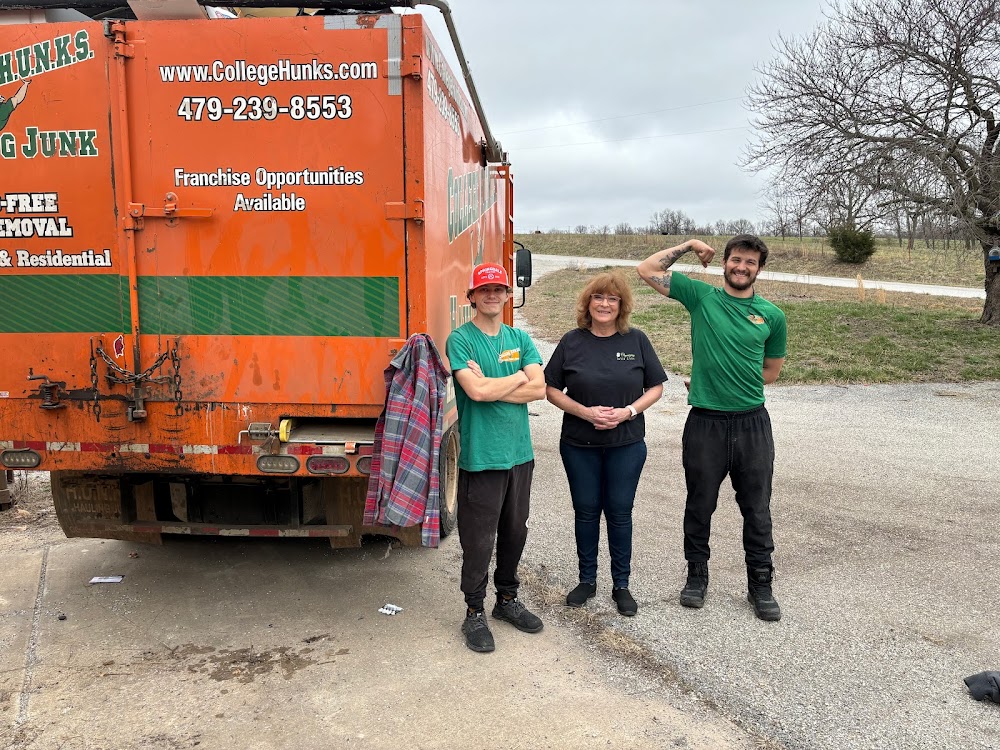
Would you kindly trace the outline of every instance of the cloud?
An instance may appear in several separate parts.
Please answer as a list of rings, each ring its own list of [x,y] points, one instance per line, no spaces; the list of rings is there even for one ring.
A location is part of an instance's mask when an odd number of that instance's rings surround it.
[[[647,224],[653,212],[668,208],[681,210],[700,223],[744,217],[755,221],[764,180],[741,170],[737,164],[751,134],[750,117],[740,100],[754,76],[754,68],[771,58],[777,35],[801,35],[823,19],[819,0],[762,0],[754,4],[714,0],[669,3],[651,0],[621,4],[585,0],[509,1],[457,0],[450,5],[491,128],[510,155],[516,177],[515,223],[522,231],[615,223]],[[424,11],[438,44],[448,53],[448,34],[435,9]]]

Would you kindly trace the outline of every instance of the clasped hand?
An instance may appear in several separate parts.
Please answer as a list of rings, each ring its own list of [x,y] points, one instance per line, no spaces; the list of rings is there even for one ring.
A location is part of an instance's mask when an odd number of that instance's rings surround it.
[[[608,430],[616,428],[622,421],[626,421],[632,414],[626,409],[621,409],[612,407],[600,406],[587,407],[586,413],[586,417],[594,426],[598,430]]]

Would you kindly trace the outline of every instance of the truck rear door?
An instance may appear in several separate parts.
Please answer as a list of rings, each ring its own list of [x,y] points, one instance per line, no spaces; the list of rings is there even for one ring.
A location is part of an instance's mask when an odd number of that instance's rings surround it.
[[[130,160],[126,198],[134,234],[140,340],[145,364],[180,341],[185,400],[287,404],[381,404],[384,394],[380,373],[387,359],[386,339],[405,337],[405,222],[393,219],[387,205],[403,201],[403,110],[398,65],[400,38],[398,15],[248,19],[213,22],[127,22],[122,95],[126,100]]]
[[[97,378],[97,362],[91,355],[91,342],[106,337],[110,350],[128,328],[127,288],[124,284],[113,170],[111,113],[113,92],[106,72],[110,47],[98,22],[0,26],[0,151],[3,176],[0,191],[0,346],[4,362],[0,375],[0,412],[11,436],[26,437],[35,432],[33,425],[20,423],[18,414],[36,411],[50,382],[62,383],[63,389],[88,390]],[[26,396],[37,400],[24,411],[16,407]]]

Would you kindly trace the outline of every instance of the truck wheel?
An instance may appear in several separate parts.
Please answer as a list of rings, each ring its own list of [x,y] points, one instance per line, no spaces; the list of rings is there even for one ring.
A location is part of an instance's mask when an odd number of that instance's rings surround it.
[[[457,526],[459,436],[457,426],[448,429],[442,440],[439,459],[440,532],[442,539],[454,531]]]

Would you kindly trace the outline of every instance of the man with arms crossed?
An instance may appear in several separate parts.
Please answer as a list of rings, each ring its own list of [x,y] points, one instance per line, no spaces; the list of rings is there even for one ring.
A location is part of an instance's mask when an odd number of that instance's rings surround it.
[[[517,570],[526,540],[530,490],[534,463],[526,403],[545,398],[545,382],[539,353],[527,333],[503,324],[502,314],[511,291],[506,270],[500,264],[486,263],[476,266],[466,295],[476,312],[474,319],[453,331],[447,341],[447,355],[455,378],[461,443],[458,484],[458,530],[463,553],[461,584],[468,610],[461,629],[468,647],[477,652],[494,651],[494,640],[485,618],[484,606],[491,556],[496,542],[496,568],[493,576],[498,598],[491,616],[509,622],[522,632],[537,633],[544,624],[519,601]]]
[[[668,270],[680,257],[692,251],[706,268],[715,256],[714,248],[696,239],[654,254],[638,265],[639,276],[655,290],[682,303],[691,315],[692,369],[688,401],[692,408],[684,428],[682,453],[687,489],[684,523],[684,551],[688,566],[688,577],[679,599],[684,607],[704,607],[709,575],[711,517],[717,506],[719,489],[726,475],[730,477],[743,518],[743,541],[748,578],[748,597],[758,619],[780,620],[780,608],[772,593],[773,545],[770,505],[774,455],[774,446],[769,416],[765,408],[763,386],[777,381],[786,355],[786,321],[782,310],[755,294],[753,284],[769,253],[764,241],[753,235],[736,235],[725,245],[723,269],[724,283],[722,289]]]

